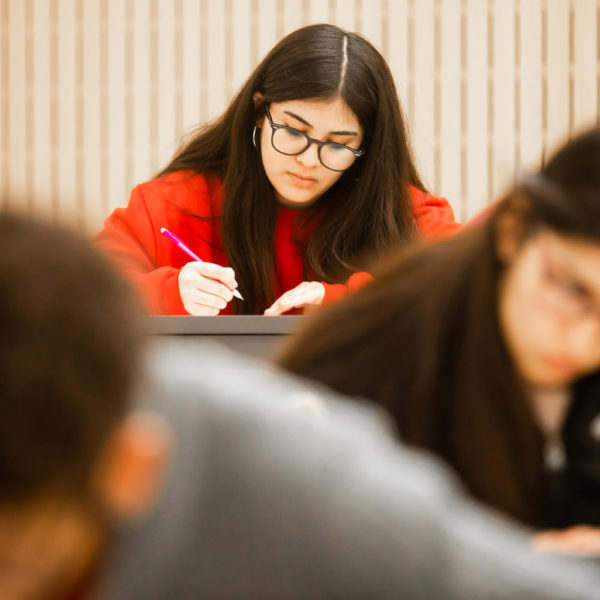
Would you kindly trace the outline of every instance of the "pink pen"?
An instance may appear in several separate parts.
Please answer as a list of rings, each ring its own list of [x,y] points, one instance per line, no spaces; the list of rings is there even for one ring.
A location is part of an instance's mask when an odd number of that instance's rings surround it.
[[[165,228],[161,228],[161,233],[168,239],[176,245],[184,252],[189,256],[196,261],[201,262],[205,262],[200,258],[190,249],[187,246],[183,241],[174,234]],[[239,292],[235,289],[232,290],[234,296],[242,300],[244,299]]]

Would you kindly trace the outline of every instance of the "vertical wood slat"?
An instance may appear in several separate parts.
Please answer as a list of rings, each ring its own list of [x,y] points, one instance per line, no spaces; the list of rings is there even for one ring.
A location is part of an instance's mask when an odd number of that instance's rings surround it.
[[[52,91],[50,77],[50,31],[48,25],[50,21],[50,7],[48,2],[33,2],[33,26],[32,47],[28,51],[33,53],[33,87],[32,92],[33,126],[32,146],[29,150],[32,156],[32,162],[35,168],[27,174],[31,178],[32,211],[36,214],[50,219],[53,215],[52,196],[49,184],[52,180],[51,118],[50,107]]]
[[[175,29],[176,19],[173,0],[158,0],[158,28],[157,47],[158,63],[157,100],[158,114],[157,145],[156,149],[157,163],[153,165],[153,169],[159,169],[166,165],[177,147],[178,140],[175,131],[175,89],[177,85],[175,75]],[[209,102],[214,100],[218,94],[223,95],[223,88],[222,84],[217,87],[209,98]],[[216,46],[215,50],[219,52],[219,60],[215,56],[215,61],[220,60],[222,65],[223,49]],[[208,82],[214,81],[214,72],[208,71]],[[222,29],[217,34],[221,40],[223,36]],[[211,7],[209,3],[209,22],[211,19]],[[223,3],[219,1],[218,6],[222,9]],[[214,111],[214,106],[210,103],[210,110]]]
[[[83,142],[81,151],[83,155],[82,190],[82,197],[86,227],[93,230],[107,215],[103,214],[101,170],[101,144],[102,138],[100,114],[102,105],[101,100],[101,91],[103,83],[101,76],[101,56],[100,31],[98,27],[101,16],[101,0],[87,0],[83,5],[82,25],[84,38],[83,51],[82,99],[83,111]]]
[[[306,23],[326,20],[362,33],[384,52],[396,81],[402,103],[413,110],[408,123],[425,179],[456,206],[466,202],[464,217],[475,213],[492,197],[502,192],[521,168],[532,168],[570,134],[598,120],[598,0],[375,0],[226,0],[177,0],[47,0],[0,0],[2,39],[2,76],[0,134],[3,146],[0,187],[15,193],[31,194],[36,203],[22,208],[41,214],[53,212],[55,218],[98,228],[111,208],[125,204],[132,185],[149,177],[171,157],[183,132],[221,113],[258,61],[285,34]],[[461,86],[461,6],[466,23],[465,98]],[[465,138],[460,126],[460,102],[465,102]],[[460,186],[463,168],[466,186]],[[492,54],[487,65],[488,42]]]
[[[207,81],[208,111],[207,119],[211,120],[217,117],[223,109],[225,104],[225,97],[223,81],[223,76],[225,69],[225,46],[224,42],[225,34],[225,17],[224,4],[222,0],[208,0],[207,29],[207,37],[209,50],[207,67],[208,71]]]
[[[440,94],[440,142],[439,167],[440,179],[438,188],[434,189],[436,193],[445,196],[452,205],[456,216],[460,217],[461,195],[461,130],[460,126],[461,88],[461,68],[460,25],[461,21],[460,0],[442,0],[440,7]]]
[[[360,16],[361,22],[361,31],[378,50],[382,51],[382,41],[383,13],[382,0],[364,0],[362,4]],[[419,4],[423,1],[419,0]]]
[[[130,89],[133,104],[132,125],[131,129],[132,135],[132,165],[131,180],[126,182],[127,187],[131,189],[135,182],[142,182],[149,178],[155,166],[152,161],[151,134],[151,121],[156,118],[151,112],[153,94],[150,62],[152,57],[151,46],[152,18],[149,5],[133,1],[132,6],[133,11],[132,18],[133,22],[127,24],[132,36],[132,79]],[[124,205],[127,200],[127,196],[120,198],[111,198],[111,207]],[[190,81],[189,97],[193,99],[197,85],[198,77]]]
[[[232,37],[233,53],[232,86],[234,91],[237,91],[243,84],[250,74],[254,66],[251,61],[250,27],[249,28],[251,9],[250,0],[234,0],[233,5],[233,16],[232,21],[233,33]]]
[[[597,16],[598,9],[596,0],[577,0],[576,5],[574,24],[574,62],[573,66],[574,88],[573,110],[574,120],[578,129],[595,124],[598,117],[598,91],[596,79],[597,65],[597,33],[598,29]]]
[[[286,35],[302,26],[303,18],[303,9],[302,2],[295,0],[284,0],[283,7],[283,35]]]
[[[58,96],[58,144],[56,151],[58,155],[57,168],[57,189],[56,208],[58,212],[57,216],[62,221],[75,222],[79,219],[75,173],[77,152],[75,123],[76,105],[75,53],[75,9],[74,0],[58,0],[58,23],[57,31],[58,53],[58,73],[57,88],[55,92]]]
[[[8,61],[9,53],[8,49],[9,45],[9,6],[8,2],[0,2],[0,147],[1,151],[0,156],[0,210],[4,205],[8,196],[9,148],[8,129],[9,115],[10,111],[9,104],[9,84]]]
[[[406,117],[407,115],[408,85],[408,0],[395,0],[389,4],[388,9],[387,34],[388,42],[388,55],[387,60],[395,82],[398,93]]]
[[[308,24],[320,23],[324,23],[329,22],[329,11],[328,2],[323,0],[310,0],[308,10]]]
[[[420,172],[426,185],[430,187],[434,180],[434,125],[433,121],[434,103],[434,0],[418,0],[415,4],[415,11],[414,15],[416,35],[413,37],[415,62],[414,81],[414,114],[412,123],[414,146]]]
[[[488,119],[487,52],[487,3],[480,0],[467,0],[467,71],[466,75],[467,87],[466,106],[467,110],[466,153],[466,167],[467,173],[466,184],[468,201],[466,218],[471,217],[484,208],[490,199],[488,197]]]
[[[407,69],[405,74],[406,98],[405,106],[409,123],[414,124],[415,120],[415,65],[415,40],[416,36],[415,27],[415,0],[408,0],[407,5],[407,12],[406,16],[407,20],[406,33],[407,33],[406,54],[406,61]]]
[[[514,0],[495,0],[493,4],[493,47],[492,96],[491,101],[493,138],[492,136],[491,197],[496,198],[510,187],[514,175],[515,163],[515,65],[515,5]]]
[[[519,133],[520,163],[516,165],[518,169],[530,170],[539,167],[542,155],[542,133],[541,88],[542,84],[541,63],[541,0],[520,0],[520,62],[519,83],[520,95],[519,99],[520,123]]]
[[[121,205],[128,194],[128,185],[125,179],[127,151],[126,146],[126,100],[125,57],[126,7],[122,0],[108,0],[108,16],[107,45],[107,81],[108,85],[106,102],[103,108],[108,111],[105,116],[108,127],[106,138],[107,146],[103,149],[105,153],[105,162],[108,176],[107,197],[103,199],[106,205],[105,209],[107,213],[113,205]]]
[[[334,11],[334,18],[333,22],[338,26],[349,31],[354,31],[356,18],[355,11],[355,4],[354,0],[336,0]]]
[[[200,66],[201,38],[199,34],[201,17],[199,2],[184,2],[182,18],[182,63],[182,123],[184,130],[188,130],[200,123],[201,99],[201,71]]]
[[[547,99],[546,126],[546,140],[547,148],[550,152],[567,138],[569,123],[569,106],[570,102],[569,85],[569,3],[564,0],[547,0],[546,65],[546,95]]]
[[[258,0],[259,8],[257,17],[258,43],[258,55],[255,62],[261,61],[274,45],[277,41],[277,4],[276,0]]]
[[[200,119],[200,123],[204,123],[209,119],[208,103],[208,95],[209,91],[208,78],[208,66],[210,49],[209,46],[207,12],[208,14],[208,0],[201,0],[201,17],[197,34],[199,38],[199,52],[197,60],[197,64],[199,71],[200,99],[200,109],[199,113]]]
[[[21,0],[10,0],[9,5],[8,70],[8,81],[9,87],[8,108],[9,118],[6,124],[8,131],[8,169],[6,175],[6,184],[11,208],[18,207],[11,203],[26,201],[27,185],[26,159],[27,155],[26,140],[26,113],[24,109],[26,101],[25,59],[26,55],[25,32],[26,25],[25,18],[25,3]]]
[[[174,58],[173,64],[174,86],[174,99],[175,107],[174,111],[175,147],[177,147],[182,139],[185,128],[183,118],[183,99],[185,92],[182,76],[183,76],[183,23],[182,25],[184,0],[173,0],[174,4],[174,42],[173,46]],[[228,87],[231,76],[230,67],[230,61],[226,55],[226,65],[224,86],[226,95],[228,92]],[[226,28],[225,35],[225,40],[229,32]]]

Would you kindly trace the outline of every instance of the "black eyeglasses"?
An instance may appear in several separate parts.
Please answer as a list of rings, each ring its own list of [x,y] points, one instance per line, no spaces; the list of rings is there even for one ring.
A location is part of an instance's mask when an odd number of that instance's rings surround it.
[[[267,105],[265,111],[272,130],[271,142],[274,149],[282,154],[292,156],[303,154],[313,143],[318,145],[318,157],[322,165],[330,170],[340,172],[349,169],[356,159],[364,155],[364,150],[357,150],[348,146],[334,142],[325,142],[309,137],[306,133],[291,127],[274,123]]]

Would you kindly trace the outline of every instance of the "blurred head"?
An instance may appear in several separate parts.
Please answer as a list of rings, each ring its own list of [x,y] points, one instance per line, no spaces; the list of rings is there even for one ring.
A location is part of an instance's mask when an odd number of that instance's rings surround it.
[[[129,288],[85,238],[71,232],[21,216],[2,214],[0,220],[0,462],[0,587],[8,598],[42,598],[71,585],[101,549],[111,517],[132,515],[150,501],[142,480],[156,469],[158,455],[152,450],[151,427],[144,425],[140,417],[128,414],[133,386],[138,374],[141,345],[138,317],[139,309]]]
[[[560,150],[538,174],[524,178],[517,188],[500,206],[495,217],[496,247],[501,264],[498,307],[501,330],[518,372],[529,385],[548,387],[564,385],[600,367],[600,130],[595,130],[573,140]]]

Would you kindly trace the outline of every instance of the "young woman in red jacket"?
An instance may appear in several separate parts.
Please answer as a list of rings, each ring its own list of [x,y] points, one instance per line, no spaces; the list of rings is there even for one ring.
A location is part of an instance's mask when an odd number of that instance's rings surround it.
[[[259,64],[220,118],[202,128],[177,154],[157,178],[134,188],[127,208],[114,210],[97,238],[102,247],[120,263],[140,289],[150,314],[279,314],[338,297],[369,279],[368,264],[386,254],[390,247],[417,234],[442,235],[458,228],[448,201],[427,194],[415,167],[393,79],[383,56],[361,36],[330,25],[314,25],[297,30],[280,41]],[[177,235],[203,262],[193,261],[160,233],[163,227]],[[245,300],[231,296],[236,287]]]

